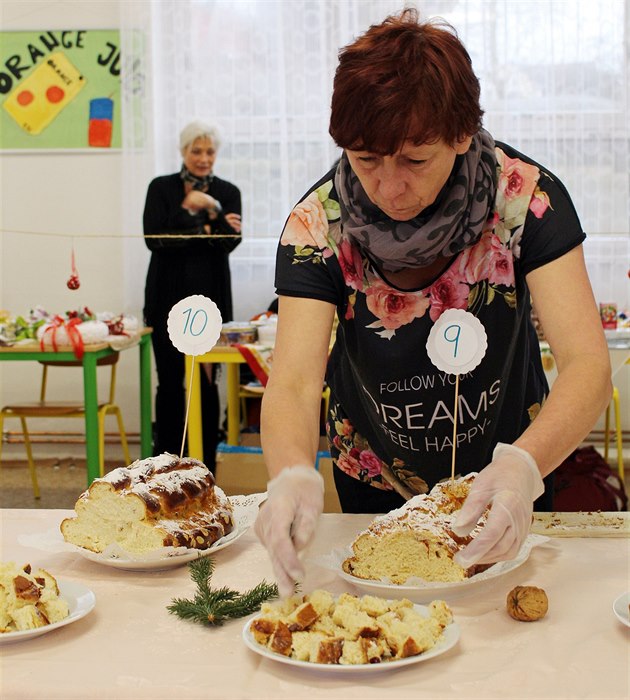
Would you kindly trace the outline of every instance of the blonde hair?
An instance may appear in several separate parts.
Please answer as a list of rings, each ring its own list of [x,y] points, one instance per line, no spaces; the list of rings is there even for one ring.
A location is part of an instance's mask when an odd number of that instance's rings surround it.
[[[220,140],[217,128],[202,121],[197,120],[189,123],[181,130],[179,141],[182,156],[189,146],[196,140],[200,138],[205,138],[213,141],[214,146],[218,150],[220,144]]]

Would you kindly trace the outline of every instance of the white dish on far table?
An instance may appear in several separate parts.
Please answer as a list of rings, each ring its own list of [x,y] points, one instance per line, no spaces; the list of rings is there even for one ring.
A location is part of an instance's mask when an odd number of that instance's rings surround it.
[[[441,639],[429,650],[421,654],[391,661],[385,661],[380,663],[347,665],[335,664],[323,664],[298,660],[291,658],[270,650],[256,642],[249,628],[251,622],[259,616],[258,614],[249,618],[243,627],[242,636],[245,643],[248,648],[266,658],[296,667],[316,671],[346,674],[350,672],[371,673],[392,670],[426,661],[443,654],[456,645],[461,635],[459,624],[452,622],[444,629]],[[430,616],[427,606],[414,605],[414,609],[426,617]]]
[[[630,592],[626,592],[618,597],[613,604],[613,610],[617,618],[626,626],[630,627],[630,613],[629,609],[630,601]]]
[[[55,623],[29,630],[8,632],[0,634],[0,645],[24,641],[37,637],[77,621],[85,616],[94,608],[96,600],[93,592],[82,584],[68,581],[58,580],[59,593],[61,598],[65,599],[69,607],[69,615],[64,619]]]

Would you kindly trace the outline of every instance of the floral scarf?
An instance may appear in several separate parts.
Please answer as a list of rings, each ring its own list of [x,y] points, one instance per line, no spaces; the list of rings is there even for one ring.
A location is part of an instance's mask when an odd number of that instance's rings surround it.
[[[496,188],[496,160],[494,139],[483,129],[473,136],[470,148],[456,163],[460,168],[455,170],[437,201],[435,210],[429,218],[422,213],[408,221],[396,221],[388,217],[370,201],[344,153],[339,163],[334,180],[340,203],[341,222],[344,230],[384,271],[395,272],[411,267],[425,267],[441,256],[451,256],[471,246],[480,238],[484,224],[491,212]]]
[[[192,184],[192,189],[207,192],[214,176],[211,174],[200,178],[191,173],[186,167],[185,165],[182,165],[180,176],[184,182]]]

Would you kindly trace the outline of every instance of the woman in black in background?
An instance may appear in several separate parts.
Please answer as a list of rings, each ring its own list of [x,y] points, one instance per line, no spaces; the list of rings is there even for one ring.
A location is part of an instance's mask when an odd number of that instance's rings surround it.
[[[153,327],[152,340],[158,380],[155,405],[154,455],[166,452],[180,454],[185,417],[184,356],[173,345],[167,333],[167,317],[173,305],[189,295],[200,294],[212,299],[218,306],[224,323],[232,320],[231,282],[228,256],[241,241],[241,194],[236,186],[215,176],[213,170],[219,143],[217,129],[196,120],[188,125],[180,133],[180,146],[183,162],[180,172],[155,178],[149,185],[143,217],[145,241],[152,253],[146,281],[144,314],[147,325]],[[219,398],[214,373],[202,373],[202,395],[204,459],[209,469],[214,470],[219,431]]]

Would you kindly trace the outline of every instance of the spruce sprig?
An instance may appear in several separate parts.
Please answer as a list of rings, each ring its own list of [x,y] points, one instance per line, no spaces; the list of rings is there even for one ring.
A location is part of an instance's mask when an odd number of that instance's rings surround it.
[[[197,596],[208,597],[211,591],[210,586],[210,580],[214,572],[214,561],[209,557],[202,557],[189,564],[189,570],[192,580],[197,586],[198,591]]]
[[[193,599],[177,598],[172,599],[171,605],[167,606],[169,612],[182,618],[208,626],[221,625],[227,620],[243,617],[256,612],[264,601],[278,597],[278,589],[276,584],[270,584],[263,580],[252,589],[243,593],[224,587],[216,589],[211,588],[210,582],[214,569],[214,563],[210,557],[203,557],[188,563],[192,580],[197,584],[197,590]]]

